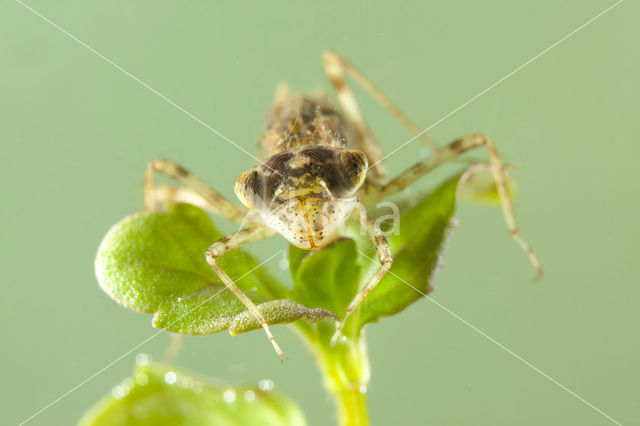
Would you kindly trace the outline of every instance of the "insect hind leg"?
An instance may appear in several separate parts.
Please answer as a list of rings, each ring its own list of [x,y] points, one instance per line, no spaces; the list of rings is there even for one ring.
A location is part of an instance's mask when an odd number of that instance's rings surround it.
[[[439,149],[432,155],[414,165],[385,185],[377,188],[375,198],[380,199],[390,196],[404,189],[433,169],[448,161],[456,159],[461,155],[475,148],[486,147],[493,177],[498,193],[504,218],[508,231],[513,239],[527,255],[538,276],[542,276],[543,270],[537,257],[529,245],[520,235],[517,228],[513,207],[507,186],[507,179],[505,173],[506,168],[500,157],[494,144],[486,135],[479,133],[474,133],[458,139]]]

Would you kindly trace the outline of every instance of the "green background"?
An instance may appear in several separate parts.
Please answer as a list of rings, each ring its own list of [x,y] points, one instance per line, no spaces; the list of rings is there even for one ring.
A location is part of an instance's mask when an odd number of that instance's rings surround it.
[[[466,204],[456,214],[460,221],[433,296],[438,302],[623,424],[640,424],[640,366],[637,263],[639,230],[638,119],[640,111],[638,3],[627,0],[432,129],[430,136],[441,144],[477,129],[491,135],[507,161],[517,167],[517,215],[523,235],[534,245],[547,271],[544,280],[533,283],[534,272],[505,231],[498,209]],[[153,334],[149,317],[116,306],[99,288],[93,274],[93,259],[101,238],[113,223],[142,207],[142,176],[147,161],[162,155],[185,165],[231,199],[234,176],[250,167],[254,160],[15,1],[0,3],[0,183],[2,187],[0,257],[1,424],[19,423]],[[331,47],[350,59],[422,127],[429,126],[611,5],[613,1],[320,2],[107,1],[28,1],[32,8],[252,153],[276,85],[283,80],[299,91],[330,90],[320,64],[321,51]],[[399,315],[368,327],[373,377],[368,391],[373,425],[476,424],[486,425],[543,424],[607,425],[612,422],[438,306],[425,300]],[[254,383],[267,377],[302,404],[311,425],[333,424],[335,415],[310,354],[289,328],[278,326],[273,329],[290,358],[282,367],[262,332],[187,338],[177,365],[223,380]],[[32,420],[33,425],[69,424],[131,371],[136,353],[144,351],[160,359],[170,339],[164,333],[129,354]],[[388,152],[412,136],[364,92],[355,90],[367,120]],[[388,165],[395,174],[428,153],[417,140],[391,157]],[[285,245],[281,237],[252,246],[252,251],[264,258]],[[426,189],[445,176],[441,173],[419,182]],[[223,230],[234,230],[231,224],[218,222]],[[277,260],[268,266],[278,272]]]

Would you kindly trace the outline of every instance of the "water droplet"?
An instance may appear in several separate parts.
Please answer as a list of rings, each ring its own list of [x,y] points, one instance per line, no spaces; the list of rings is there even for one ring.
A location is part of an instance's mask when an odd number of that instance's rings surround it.
[[[255,392],[251,390],[247,390],[244,394],[244,397],[246,401],[251,402],[255,400]]]
[[[176,373],[170,371],[166,373],[165,372],[164,379],[167,384],[173,384],[176,382],[177,378]]]
[[[262,379],[264,380],[260,380],[258,385],[261,390],[265,391],[269,391],[273,389],[274,387],[274,383],[272,380],[268,379]]]
[[[151,358],[149,355],[142,353],[136,355],[136,361],[135,361],[138,366],[144,366],[150,363],[151,362]]]
[[[230,389],[231,390],[226,390],[223,394],[223,399],[226,403],[230,403],[229,404],[234,402],[236,398],[236,394],[235,391]]]
[[[203,388],[203,384],[198,381],[195,381],[192,386],[191,388],[194,393],[198,393],[202,392]]]
[[[121,385],[122,386],[127,390],[127,392],[131,390],[133,388],[134,384],[134,383],[133,379],[129,378],[125,378],[127,379],[124,379]]]
[[[367,391],[367,386],[363,385],[362,384],[359,388],[359,392],[363,394],[365,394]]]
[[[148,382],[148,378],[147,374],[143,373],[144,372],[140,372],[136,374],[135,379],[136,384],[143,386],[147,384]]]
[[[289,262],[287,258],[283,258],[279,261],[278,265],[280,269],[285,270],[289,269]]]
[[[126,396],[128,392],[123,386],[119,385],[117,386],[115,386],[112,390],[112,396],[117,399],[118,399],[122,398]]]

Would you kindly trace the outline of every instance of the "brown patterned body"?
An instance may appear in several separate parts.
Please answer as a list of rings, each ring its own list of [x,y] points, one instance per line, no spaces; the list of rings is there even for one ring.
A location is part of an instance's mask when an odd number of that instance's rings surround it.
[[[357,192],[366,178],[367,158],[363,153],[349,148],[349,127],[333,106],[323,97],[279,97],[269,114],[260,145],[263,162],[252,169],[240,175],[236,180],[235,191],[240,200],[256,214],[254,218],[280,233],[292,243],[302,248],[313,249],[330,242],[337,234],[340,228],[357,204]]]
[[[278,99],[269,112],[264,131],[260,138],[260,154],[262,160],[280,152],[287,151],[306,146],[322,146],[340,148],[347,147],[352,136],[348,124],[326,97],[320,95],[313,97],[299,96],[291,98],[285,96]]]

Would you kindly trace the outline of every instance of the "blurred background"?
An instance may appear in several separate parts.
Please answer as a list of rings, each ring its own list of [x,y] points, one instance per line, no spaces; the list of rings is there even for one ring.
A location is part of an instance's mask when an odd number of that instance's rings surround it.
[[[432,129],[430,137],[441,145],[474,130],[490,134],[513,171],[518,187],[516,212],[522,234],[533,244],[547,272],[543,280],[534,283],[534,271],[506,232],[498,209],[464,203],[455,215],[460,220],[433,295],[434,299],[622,424],[640,424],[639,289],[635,266],[639,233],[638,120],[640,111],[638,2],[625,1]],[[160,155],[182,164],[233,200],[233,178],[254,163],[248,156],[20,4],[8,0],[0,4],[0,172],[3,199],[0,205],[0,326],[2,378],[1,424],[19,423],[153,334],[150,315],[137,314],[120,307],[99,289],[92,263],[100,240],[113,223],[142,208],[142,177],[147,162]],[[515,2],[504,1],[352,2],[216,2],[124,1],[101,2],[28,0],[30,7],[253,154],[276,84],[285,81],[296,91],[331,90],[320,61],[322,50],[333,48],[350,60],[424,129],[613,4],[603,0]],[[367,327],[373,376],[368,390],[372,425],[541,425],[608,425],[610,420],[433,303],[423,300],[399,315]],[[312,426],[334,424],[334,409],[310,354],[290,329],[280,325],[273,329],[291,359],[281,366],[262,333],[188,337],[176,364],[196,373],[242,384],[272,378],[276,388],[296,398]],[[144,352],[160,360],[170,340],[164,333],[129,354],[30,421],[34,425],[70,424],[132,371],[136,353]],[[366,119],[388,153],[412,136],[365,92],[355,89]],[[394,175],[429,152],[416,140],[388,159]],[[279,236],[249,249],[263,259],[286,244]],[[442,173],[421,180],[418,187],[427,189],[446,176]],[[275,259],[267,266],[285,278]],[[217,221],[222,230],[234,230],[231,224]]]

